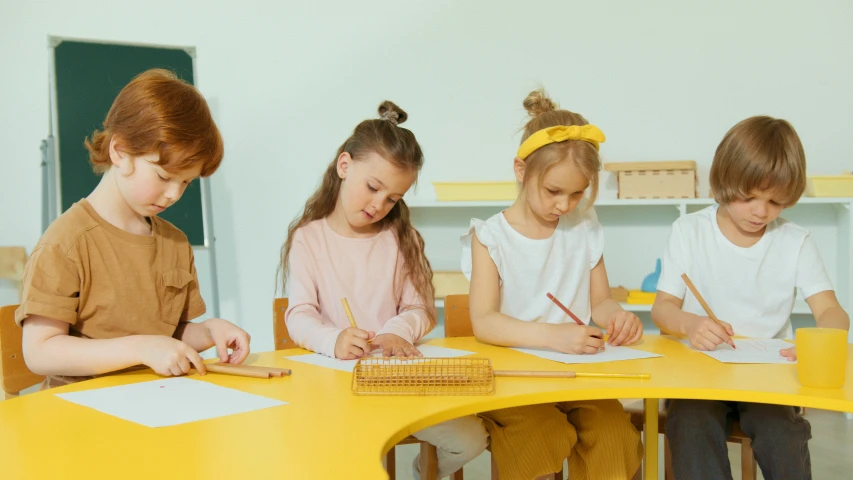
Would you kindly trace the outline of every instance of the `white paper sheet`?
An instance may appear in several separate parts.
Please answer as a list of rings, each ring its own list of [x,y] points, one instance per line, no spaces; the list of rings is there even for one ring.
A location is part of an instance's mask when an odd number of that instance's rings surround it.
[[[594,354],[570,354],[562,353],[546,350],[542,350],[523,348],[512,348],[514,350],[536,356],[542,358],[567,364],[583,364],[600,363],[629,360],[661,357],[661,355],[631,348],[622,346],[612,346],[606,343],[604,351]]]
[[[55,395],[62,399],[97,410],[104,413],[150,427],[164,427],[252,411],[286,404],[288,403],[215,385],[211,383],[180,377],[152,381]]]
[[[690,348],[707,355],[719,361],[726,363],[751,364],[795,364],[797,361],[790,361],[779,354],[779,350],[793,347],[793,344],[779,339],[733,339],[737,349],[733,349],[727,344],[721,344],[713,351],[704,351],[693,349],[688,339],[682,339],[681,342]]]
[[[308,364],[334,369],[347,372],[352,372],[355,368],[357,360],[341,360],[329,357],[319,354],[305,354],[283,357],[286,359]],[[439,358],[450,358],[463,356],[473,354],[474,352],[429,345],[415,345],[424,357]],[[381,357],[382,353],[381,349],[371,353],[371,357]]]

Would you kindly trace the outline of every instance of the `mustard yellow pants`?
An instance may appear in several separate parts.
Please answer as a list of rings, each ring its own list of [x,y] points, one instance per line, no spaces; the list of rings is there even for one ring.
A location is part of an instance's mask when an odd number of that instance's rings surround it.
[[[490,436],[491,451],[497,464],[501,480],[528,480],[560,470],[563,460],[568,458],[570,480],[630,480],[640,466],[643,450],[639,433],[630,422],[630,418],[617,400],[594,400],[522,406],[482,413],[480,415]]]

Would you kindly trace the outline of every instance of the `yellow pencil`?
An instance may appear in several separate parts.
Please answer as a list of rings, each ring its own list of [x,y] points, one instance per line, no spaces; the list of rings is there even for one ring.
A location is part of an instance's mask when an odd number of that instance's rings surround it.
[[[622,378],[645,379],[650,379],[651,375],[649,374],[634,374],[612,373],[586,373],[576,372],[574,376],[579,377],[602,378]]]
[[[343,305],[350,324],[352,328],[358,328],[355,322],[354,318],[347,300],[345,296],[341,301]]]
[[[715,315],[707,303],[686,273],[681,275],[681,276],[686,285],[705,311],[709,318],[719,326],[725,330],[725,328],[721,321]],[[737,348],[733,340],[731,342],[727,342],[733,349]]]
[[[551,378],[574,378],[578,377],[597,378],[615,378],[638,379],[650,379],[652,375],[645,373],[640,374],[630,373],[590,373],[567,371],[530,371],[508,370],[494,370],[492,374],[496,377],[528,377]]]
[[[345,296],[341,301],[343,305],[350,324],[352,328],[360,328],[356,324],[352,312]],[[368,339],[367,342],[368,344],[372,343],[372,339]]]

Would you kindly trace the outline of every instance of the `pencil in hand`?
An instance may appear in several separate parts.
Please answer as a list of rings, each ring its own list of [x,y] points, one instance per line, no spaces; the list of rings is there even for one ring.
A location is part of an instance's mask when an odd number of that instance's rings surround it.
[[[549,292],[545,295],[553,302],[580,326],[586,326],[582,321],[565,306],[558,300]],[[596,338],[602,338],[601,336]]]
[[[696,298],[710,319],[716,323],[719,326],[725,330],[725,327],[722,322],[718,319],[697,289],[686,273],[680,275],[689,289]],[[734,342],[731,338],[727,343],[734,349],[736,349]]]
[[[562,310],[579,325],[584,326],[585,324],[575,315],[566,307],[549,292],[545,295]]]
[[[356,323],[355,322],[354,318],[347,300],[345,296],[341,301],[345,310],[347,317],[352,328],[358,328]]]
[[[345,310],[347,317],[352,328],[357,329],[359,328],[356,323],[350,307],[346,297],[342,297],[341,301]],[[372,339],[368,339],[367,342],[372,344]]]

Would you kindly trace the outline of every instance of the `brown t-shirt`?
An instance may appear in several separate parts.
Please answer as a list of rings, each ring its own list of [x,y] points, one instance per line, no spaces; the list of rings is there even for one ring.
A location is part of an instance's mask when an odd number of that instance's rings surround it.
[[[168,222],[157,217],[150,217],[152,232],[150,236],[131,234],[109,223],[97,214],[86,199],[75,204],[50,225],[32,252],[24,272],[22,301],[15,318],[19,326],[28,315],[37,315],[70,323],[69,335],[94,339],[107,339],[133,335],[160,335],[173,336],[180,322],[186,322],[203,314],[206,308],[200,294],[192,249],[184,233]]]

